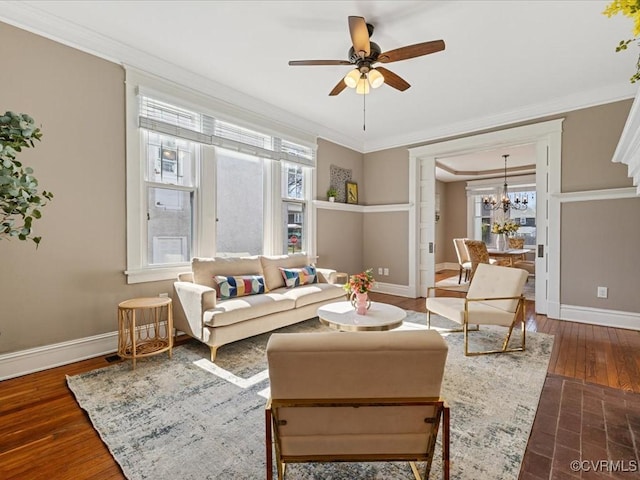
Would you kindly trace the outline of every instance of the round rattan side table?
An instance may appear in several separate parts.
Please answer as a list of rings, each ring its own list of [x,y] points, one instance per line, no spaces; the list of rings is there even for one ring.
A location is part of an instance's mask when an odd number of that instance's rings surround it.
[[[132,368],[135,369],[137,358],[145,357],[168,351],[170,359],[172,357],[173,335],[172,300],[166,297],[151,297],[147,298],[135,298],[121,302],[118,306],[118,355],[122,358],[132,358]]]

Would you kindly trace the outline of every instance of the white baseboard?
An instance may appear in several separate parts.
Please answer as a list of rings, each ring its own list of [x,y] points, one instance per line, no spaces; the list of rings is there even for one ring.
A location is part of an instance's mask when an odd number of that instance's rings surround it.
[[[0,355],[0,381],[60,366],[98,356],[116,352],[118,347],[118,331],[34,348]]]
[[[379,282],[376,282],[376,286],[372,291],[379,293],[381,293],[399,296],[412,298],[409,286]]]
[[[451,270],[458,271],[459,269],[459,265],[458,263],[448,262],[445,262],[441,263],[435,264],[435,271],[438,272],[445,270]]]
[[[117,352],[118,332],[110,332],[103,334],[74,340],[0,355],[0,381],[40,371],[115,352]],[[560,305],[558,316],[549,318],[559,318],[563,320],[625,329],[640,330],[640,313],[618,311],[567,305]],[[375,292],[411,298],[408,286],[377,282]]]
[[[601,309],[588,307],[565,305],[560,305],[560,309],[559,318],[563,320],[596,325],[626,329],[636,330],[640,330],[640,313]]]

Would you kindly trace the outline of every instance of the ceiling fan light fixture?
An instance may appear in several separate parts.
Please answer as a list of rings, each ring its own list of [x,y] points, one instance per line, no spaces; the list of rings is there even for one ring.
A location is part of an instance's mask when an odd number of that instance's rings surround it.
[[[378,71],[374,69],[373,69],[369,72],[368,76],[368,80],[372,88],[377,88],[381,86],[384,82],[384,76]]]
[[[370,86],[366,76],[367,75],[363,74],[357,84],[356,89],[356,93],[359,94],[364,95],[369,94],[370,90]]]
[[[357,85],[360,80],[361,75],[358,69],[353,69],[344,77],[344,81],[346,85],[350,88],[356,88]]]

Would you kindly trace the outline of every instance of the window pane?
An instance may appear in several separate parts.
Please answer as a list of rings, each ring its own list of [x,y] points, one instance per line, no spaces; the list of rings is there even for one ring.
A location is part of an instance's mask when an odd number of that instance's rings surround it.
[[[484,241],[489,246],[495,246],[497,241],[496,235],[491,232],[491,227],[494,222],[501,222],[510,219],[520,224],[520,228],[514,236],[519,237],[524,237],[526,246],[535,246],[537,242],[536,237],[537,233],[536,228],[536,197],[535,192],[531,192],[531,188],[524,187],[521,189],[509,189],[509,197],[513,204],[518,197],[521,201],[526,194],[527,200],[527,208],[523,210],[519,210],[511,209],[506,215],[501,209],[495,210],[489,210],[485,209],[482,202],[484,197],[493,195],[494,197],[499,199],[501,194],[498,190],[491,194],[474,195],[473,238]]]
[[[217,169],[217,215],[216,242],[218,255],[223,254],[237,254],[242,253],[254,255],[263,253],[263,224],[264,212],[263,205],[264,201],[263,190],[263,160],[257,157],[221,149],[216,149]]]
[[[304,204],[296,202],[283,202],[283,213],[282,217],[285,223],[284,228],[284,233],[283,237],[285,243],[283,251],[287,253],[293,253],[305,251],[306,239],[304,236],[305,226],[305,221]]]
[[[302,167],[285,163],[282,168],[283,172],[283,179],[282,190],[284,198],[304,200],[304,175]]]
[[[188,128],[192,130],[196,130],[200,131],[201,116],[194,112],[147,97],[140,97],[140,114],[145,117],[158,120],[175,125]]]
[[[147,139],[147,180],[153,182],[187,186],[193,186],[194,182],[194,167],[197,149],[197,145],[191,142],[152,132],[148,132]]]
[[[192,244],[192,225],[193,217],[192,212],[193,192],[183,191],[161,188],[149,187],[148,192],[148,264],[170,264],[190,261]]]

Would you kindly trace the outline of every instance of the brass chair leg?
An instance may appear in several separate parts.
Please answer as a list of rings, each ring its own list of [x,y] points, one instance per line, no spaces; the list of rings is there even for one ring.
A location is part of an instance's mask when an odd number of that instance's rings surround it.
[[[218,346],[210,346],[210,350],[211,354],[210,357],[210,361],[213,363],[215,360],[217,353]]]
[[[427,477],[425,477],[421,476],[421,475],[415,463],[416,462],[410,461],[409,463],[415,478],[415,480],[426,480]]]

